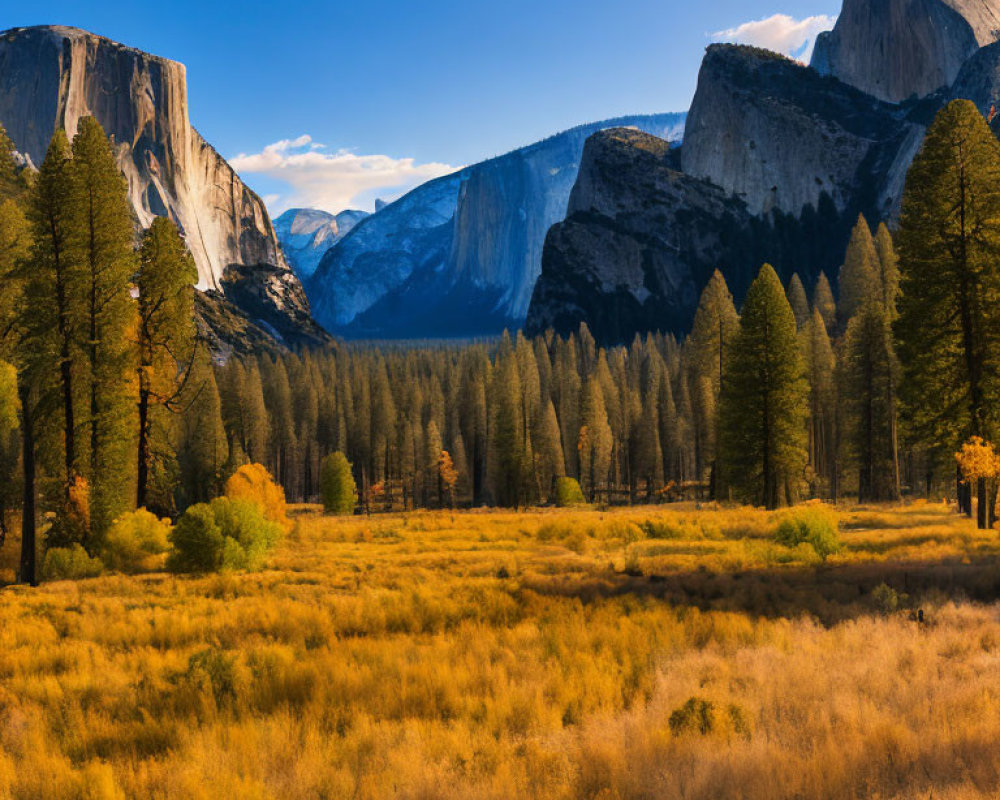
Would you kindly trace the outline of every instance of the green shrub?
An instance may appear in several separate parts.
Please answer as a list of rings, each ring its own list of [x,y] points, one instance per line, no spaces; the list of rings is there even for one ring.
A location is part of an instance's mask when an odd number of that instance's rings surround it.
[[[174,572],[208,572],[223,569],[258,569],[267,554],[280,539],[281,527],[265,518],[259,506],[252,501],[223,498],[214,499],[210,504],[198,504],[189,508],[180,519],[169,536],[174,549],[168,561],[168,567]]]
[[[239,681],[237,673],[235,656],[214,648],[202,651],[191,656],[184,678],[189,683],[211,693],[217,706],[221,707],[236,700]]]
[[[332,514],[345,515],[353,514],[358,501],[358,494],[350,463],[342,452],[336,452],[327,456],[322,462],[320,482],[322,499],[325,511]]]
[[[45,579],[50,581],[65,580],[75,580],[96,577],[103,571],[103,565],[100,559],[90,557],[82,546],[76,543],[68,547],[49,548],[45,556],[42,572]]]
[[[153,570],[163,565],[160,556],[169,550],[169,537],[171,526],[168,520],[161,520],[144,508],[136,511],[127,513],[115,520],[105,538],[101,553],[102,560],[111,569],[129,573]]]
[[[779,522],[775,536],[777,543],[790,548],[795,548],[802,544],[809,544],[822,561],[830,555],[839,552],[842,547],[839,536],[839,525],[836,513],[829,509],[817,507],[793,511]]]
[[[556,479],[555,490],[555,505],[561,508],[584,506],[586,502],[578,481],[570,477],[561,477]]]
[[[750,724],[746,713],[739,705],[729,704],[722,709],[714,703],[698,697],[691,697],[686,703],[674,711],[669,718],[669,727],[674,736],[693,734],[704,736],[716,734],[734,734],[748,739],[751,733]]]
[[[906,605],[909,600],[908,595],[899,593],[887,584],[882,583],[871,592],[871,599],[878,613],[884,616],[890,616]]]

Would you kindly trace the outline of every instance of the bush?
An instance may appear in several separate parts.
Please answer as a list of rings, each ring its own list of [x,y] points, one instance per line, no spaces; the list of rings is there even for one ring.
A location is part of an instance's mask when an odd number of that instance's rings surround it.
[[[251,501],[217,498],[209,504],[198,504],[189,508],[180,519],[170,535],[173,550],[168,561],[168,567],[174,572],[208,572],[223,569],[258,569],[267,554],[279,540],[282,532],[279,525],[266,519],[257,504]]]
[[[674,736],[693,734],[704,736],[715,734],[735,734],[749,739],[751,732],[746,712],[734,703],[721,708],[714,703],[698,697],[691,697],[687,702],[672,713],[669,719],[669,727]]]
[[[842,546],[839,537],[839,524],[837,514],[833,511],[819,506],[793,512],[780,521],[775,536],[777,543],[790,548],[795,548],[802,544],[809,544],[819,557],[825,561],[827,557],[840,551]]]
[[[579,484],[576,479],[569,477],[561,477],[556,479],[555,490],[555,503],[557,507],[564,508],[587,505],[585,499]]]
[[[240,499],[255,502],[266,518],[288,529],[290,527],[286,514],[287,509],[284,489],[275,483],[271,475],[262,464],[249,464],[241,467],[227,480],[225,487],[225,496],[234,500]]]
[[[144,508],[137,511],[126,513],[114,522],[108,532],[101,553],[102,559],[109,568],[129,573],[149,571],[159,568],[162,564],[160,556],[169,550],[169,537],[171,526],[168,520],[161,520]]]
[[[321,467],[321,492],[324,509],[327,513],[343,515],[353,514],[358,501],[358,494],[356,484],[352,472],[352,466],[342,452],[336,452],[327,456],[323,461]]]
[[[208,692],[213,696],[217,707],[221,707],[236,700],[239,686],[235,656],[216,649],[207,649],[191,656],[184,677],[188,683]]]
[[[889,616],[897,612],[900,608],[905,606],[909,600],[908,595],[899,593],[887,584],[882,583],[871,592],[872,601],[878,613],[884,616]]]
[[[44,578],[51,581],[64,580],[76,580],[95,577],[99,576],[103,570],[103,565],[100,559],[90,557],[81,545],[75,544],[68,547],[51,548],[47,550],[44,561],[42,573]]]

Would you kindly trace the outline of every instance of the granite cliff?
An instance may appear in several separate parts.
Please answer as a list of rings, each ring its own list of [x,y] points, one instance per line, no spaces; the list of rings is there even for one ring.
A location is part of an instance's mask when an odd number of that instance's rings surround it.
[[[230,313],[279,336],[283,344],[324,342],[326,335],[311,319],[306,295],[285,262],[273,227],[262,200],[244,184],[230,166],[189,123],[185,66],[74,28],[55,26],[10,29],[0,34],[0,118],[18,151],[40,165],[53,132],[62,126],[72,138],[82,117],[94,115],[111,138],[118,163],[127,181],[130,200],[139,226],[147,226],[156,215],[170,216],[181,228],[198,268],[198,289],[227,296],[259,298],[252,308],[233,307]]]
[[[822,74],[829,74],[880,99],[896,103],[915,97],[919,98],[952,85],[965,62],[980,48],[996,41],[1000,24],[1000,0],[845,0],[835,28],[818,36],[811,65]]]

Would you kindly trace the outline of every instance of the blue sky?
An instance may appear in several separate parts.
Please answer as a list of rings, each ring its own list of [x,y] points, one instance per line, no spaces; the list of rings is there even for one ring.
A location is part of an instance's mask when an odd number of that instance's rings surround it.
[[[198,0],[140,3],[117,0],[0,0],[0,28],[37,24],[72,24],[187,64],[191,121],[279,211],[294,201],[336,209],[349,205],[371,206],[376,196],[391,197],[436,174],[516,148],[577,124],[620,115],[686,109],[693,94],[703,49],[715,38],[742,38],[791,50],[793,42],[831,23],[839,9],[839,0],[685,0],[513,0],[485,3],[474,0],[356,0],[350,3],[308,0],[226,3]],[[789,16],[734,33],[742,24],[777,14]]]

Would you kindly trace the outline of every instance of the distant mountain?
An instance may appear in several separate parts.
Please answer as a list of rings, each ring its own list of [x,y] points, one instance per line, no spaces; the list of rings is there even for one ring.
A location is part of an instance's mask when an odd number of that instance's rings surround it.
[[[358,210],[347,210],[335,215],[321,210],[296,208],[288,210],[274,220],[274,227],[284,254],[290,266],[301,280],[305,280],[313,274],[326,251],[351,231],[369,213]]]
[[[326,342],[329,336],[312,320],[304,291],[282,256],[275,232],[262,200],[243,183],[231,167],[191,125],[188,117],[186,71],[182,64],[146,53],[78,29],[58,25],[11,29],[0,34],[0,119],[18,151],[36,165],[41,164],[53,132],[62,126],[72,138],[82,117],[93,115],[112,139],[119,167],[125,177],[132,206],[139,224],[147,227],[155,216],[169,216],[180,226],[197,265],[200,289],[206,294],[199,300],[199,309],[213,308],[216,313],[199,318],[202,330],[216,339],[220,350],[245,348],[247,338],[239,331],[251,331],[255,340],[277,346]]]
[[[364,220],[325,254],[306,286],[315,316],[328,330],[351,337],[394,338],[489,335],[523,324],[534,286],[540,273],[542,248],[549,227],[564,217],[587,137],[608,127],[633,127],[679,143],[683,136],[686,114],[662,114],[621,118],[582,126],[422,185]]]

